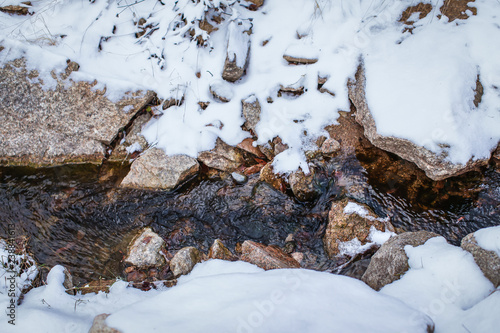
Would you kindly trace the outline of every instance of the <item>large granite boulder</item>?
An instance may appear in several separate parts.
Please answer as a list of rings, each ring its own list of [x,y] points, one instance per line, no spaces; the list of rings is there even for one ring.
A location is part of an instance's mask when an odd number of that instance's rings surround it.
[[[58,75],[53,71],[53,77],[56,83],[54,87],[44,84],[37,71],[27,71],[25,59],[17,59],[0,68],[0,124],[0,165],[27,165],[36,167],[58,165],[70,163],[101,163],[106,154],[106,145],[110,144],[122,128],[126,126],[137,112],[147,104],[155,95],[151,92],[134,92],[126,94],[119,102],[113,102],[106,97],[105,90],[96,89],[97,82],[74,82],[67,77],[73,71],[78,70],[78,65],[70,61],[66,72]]]
[[[493,283],[495,287],[500,286],[500,258],[496,252],[487,250],[481,247],[478,243],[473,232],[462,239],[461,244],[461,248],[469,252],[473,255],[474,260],[481,270],[485,276],[487,278]]]
[[[172,190],[184,182],[188,180],[197,174],[199,170],[199,165],[196,159],[183,155],[167,156],[161,149],[153,148],[148,150],[136,159],[133,163],[130,171],[121,183],[121,187],[152,189]]]
[[[408,261],[408,257],[404,249],[405,245],[410,245],[414,247],[424,244],[429,239],[435,237],[439,237],[439,235],[428,231],[419,231],[417,232],[406,232],[391,238],[376,252],[361,279],[364,282],[375,290],[379,290],[386,285],[398,280],[409,268]]]
[[[428,177],[434,180],[441,180],[467,172],[483,165],[487,165],[488,160],[470,160],[466,165],[458,164],[454,164],[446,160],[445,155],[439,155],[423,147],[419,146],[408,140],[391,136],[384,136],[377,133],[377,128],[365,95],[366,80],[364,66],[360,65],[355,77],[355,82],[350,81],[348,85],[349,91],[349,96],[356,109],[356,121],[364,127],[364,133],[366,137],[373,145],[377,147],[395,154],[406,160],[414,163],[425,172]]]

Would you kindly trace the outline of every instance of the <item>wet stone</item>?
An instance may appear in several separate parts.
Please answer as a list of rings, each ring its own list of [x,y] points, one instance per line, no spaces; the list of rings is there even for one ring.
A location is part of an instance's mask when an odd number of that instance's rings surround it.
[[[132,244],[129,248],[128,255],[125,260],[126,263],[133,265],[139,268],[144,268],[152,266],[156,266],[158,267],[164,265],[166,262],[163,254],[165,243],[163,239],[149,228],[145,228],[132,242]]]
[[[194,267],[198,263],[202,261],[203,257],[202,253],[197,249],[193,247],[185,247],[178,251],[174,256],[170,262],[170,268],[173,273],[175,277],[188,274]]]
[[[223,260],[232,261],[237,260],[237,259],[224,245],[219,239],[216,239],[213,244],[210,248],[208,255],[209,259],[219,259]]]
[[[285,268],[300,268],[300,265],[294,258],[287,254],[277,247],[273,246],[268,246],[248,240],[242,244],[242,250],[241,259],[262,268],[266,270]]]

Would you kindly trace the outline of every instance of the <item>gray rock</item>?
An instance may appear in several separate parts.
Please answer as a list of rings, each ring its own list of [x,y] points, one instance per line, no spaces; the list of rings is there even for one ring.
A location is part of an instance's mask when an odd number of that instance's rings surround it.
[[[101,163],[106,154],[105,146],[110,144],[122,128],[126,126],[134,115],[155,96],[153,92],[140,92],[128,93],[116,104],[104,96],[105,91],[94,89],[97,83],[81,82],[76,83],[70,80],[63,80],[54,74],[58,85],[53,89],[46,89],[36,71],[27,72],[24,59],[17,59],[0,68],[0,124],[0,165],[27,165],[36,167],[58,165],[72,163]],[[69,72],[78,68],[75,64],[67,68]],[[65,72],[60,76],[68,76]]]
[[[231,176],[236,184],[243,184],[247,182],[248,178],[246,175],[237,172],[233,172],[232,171]]]
[[[170,262],[170,268],[175,277],[176,277],[190,273],[196,264],[202,261],[203,257],[202,253],[197,249],[193,247],[185,247],[178,251],[174,256]]]
[[[148,149],[148,150],[140,156],[132,163],[131,170],[123,180],[121,184],[122,187],[152,189],[172,190],[198,173],[199,169],[199,165],[196,159],[184,155],[168,156],[161,150],[156,148]]]
[[[311,171],[308,175],[305,175],[303,171],[300,169],[291,173],[288,179],[291,189],[297,199],[301,201],[311,201],[317,198],[321,194],[321,190],[315,185],[315,179],[314,177],[315,173],[313,169]]]
[[[384,286],[397,280],[409,269],[408,258],[404,250],[405,245],[410,245],[414,247],[424,244],[429,239],[435,237],[439,237],[439,235],[428,231],[420,231],[416,232],[406,232],[391,238],[379,249],[371,259],[370,263],[366,271],[360,279],[375,290],[379,290]]]
[[[212,150],[208,151],[200,152],[198,156],[198,160],[208,166],[208,167],[228,172],[232,172],[237,169],[240,165],[244,163],[244,158],[242,150],[238,148],[230,146],[224,142],[219,138],[217,138],[216,145]]]
[[[462,239],[461,244],[461,248],[469,252],[473,255],[474,260],[481,270],[485,276],[487,278],[493,283],[496,289],[500,284],[500,258],[495,252],[486,250],[480,247],[477,242],[474,236],[473,232]]]
[[[145,268],[154,266],[159,267],[166,263],[163,252],[165,243],[163,239],[157,234],[152,231],[151,228],[145,228],[139,235],[134,238],[129,247],[127,256],[124,261],[139,268]]]
[[[240,79],[243,75],[248,64],[249,53],[250,49],[250,37],[251,25],[249,21],[235,20],[229,24],[229,32],[227,49],[227,53],[224,65],[222,76],[223,79],[230,82],[234,82]],[[235,52],[235,50],[239,50],[244,52]],[[242,59],[238,59],[239,55]]]
[[[414,163],[425,172],[428,177],[434,180],[441,180],[467,172],[483,165],[487,165],[487,159],[471,161],[464,165],[460,164],[454,164],[446,160],[444,156],[439,155],[432,152],[423,147],[419,146],[408,140],[389,136],[388,137],[378,134],[375,122],[372,116],[366,100],[365,93],[366,80],[363,66],[360,65],[356,74],[356,82],[350,81],[348,85],[350,98],[356,108],[356,121],[363,126],[365,135],[372,144],[377,147],[395,154],[406,160]]]
[[[100,314],[95,317],[92,325],[88,333],[122,333],[119,330],[112,328],[107,325],[105,321],[109,314]]]
[[[259,102],[257,98],[253,95],[252,95],[242,101],[242,113],[245,120],[244,127],[246,130],[250,131],[250,130],[256,133],[255,129],[260,120],[261,107]]]

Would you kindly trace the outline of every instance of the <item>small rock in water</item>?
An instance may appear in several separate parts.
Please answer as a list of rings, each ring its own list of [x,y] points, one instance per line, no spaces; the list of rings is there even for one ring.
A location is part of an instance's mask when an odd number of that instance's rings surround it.
[[[231,175],[235,183],[241,185],[246,183],[248,179],[248,177],[244,175],[237,172],[232,172]]]
[[[162,252],[165,243],[163,239],[149,228],[146,228],[133,242],[128,251],[128,255],[125,262],[140,268],[144,268],[152,266],[160,266],[166,263]]]
[[[189,274],[196,264],[202,261],[202,253],[197,249],[193,247],[185,247],[178,251],[174,256],[170,262],[170,268],[176,278],[177,276]]]

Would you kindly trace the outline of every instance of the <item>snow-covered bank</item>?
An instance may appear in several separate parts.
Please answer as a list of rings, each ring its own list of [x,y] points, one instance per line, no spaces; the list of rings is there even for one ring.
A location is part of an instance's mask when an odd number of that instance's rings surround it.
[[[274,158],[275,171],[288,172],[300,167],[307,172],[308,166],[304,153],[318,136],[325,135],[324,126],[335,123],[340,110],[349,110],[346,82],[354,76],[360,56],[364,59],[367,73],[367,95],[378,130],[384,135],[407,139],[452,162],[463,164],[469,160],[487,158],[500,139],[499,86],[498,45],[492,41],[500,39],[496,19],[500,14],[500,5],[497,1],[479,0],[469,4],[477,9],[477,15],[451,22],[438,11],[445,1],[421,1],[433,5],[433,10],[422,19],[418,12],[411,15],[412,31],[407,31],[408,26],[398,21],[402,13],[413,1],[322,0],[312,1],[295,0],[284,3],[278,0],[267,0],[258,11],[247,10],[248,3],[233,0],[192,2],[187,0],[164,3],[153,0],[131,3],[120,1],[71,2],[35,0],[29,10],[33,15],[19,16],[0,13],[0,44],[5,48],[0,54],[0,64],[22,56],[27,58],[29,68],[40,70],[46,88],[54,83],[49,74],[52,69],[63,71],[68,59],[78,62],[81,70],[70,75],[73,80],[97,80],[107,87],[108,96],[115,99],[126,90],[147,89],[156,91],[161,99],[185,99],[182,105],[168,108],[160,118],[152,120],[143,133],[149,142],[171,154],[187,154],[195,158],[200,151],[212,149],[217,137],[234,146],[250,134],[242,130],[241,100],[254,94],[263,108],[256,128],[257,144],[264,144],[278,135],[289,148]],[[248,66],[242,79],[224,86],[223,91],[233,98],[226,103],[214,100],[209,88],[220,86],[225,58],[236,54],[236,62],[243,66],[247,40],[250,46]],[[480,104],[474,105],[474,90],[478,76],[484,89]],[[303,88],[303,95],[278,97],[283,88]],[[251,36],[235,36],[235,26],[251,26]],[[289,65],[283,56],[307,59],[307,65]],[[318,78],[327,79],[318,91]],[[211,102],[205,110],[197,102]],[[17,1],[2,1],[5,6]]]
[[[7,332],[88,332],[95,316],[102,313],[111,313],[105,323],[124,332],[151,332],[159,329],[174,332],[227,331],[236,332],[317,332],[334,331],[357,332],[426,332],[427,325],[435,324],[435,332],[492,332],[499,327],[500,292],[482,274],[470,253],[449,244],[441,237],[436,237],[417,247],[406,246],[410,269],[398,280],[376,292],[359,280],[333,274],[302,269],[282,269],[267,271],[248,263],[211,260],[198,264],[190,274],[179,278],[176,287],[145,291],[127,287],[128,283],[119,280],[111,287],[109,293],[90,294],[73,296],[65,293],[63,267],[56,265],[47,276],[47,285],[33,289],[27,293],[21,305],[16,308],[16,326],[8,324],[6,316],[0,323],[0,331]],[[499,227],[491,227],[478,232],[480,241],[496,248],[500,246],[498,235]],[[3,284],[0,296],[0,306],[7,309],[10,299]],[[2,256],[8,252],[2,247]],[[5,268],[0,274],[5,277]]]

